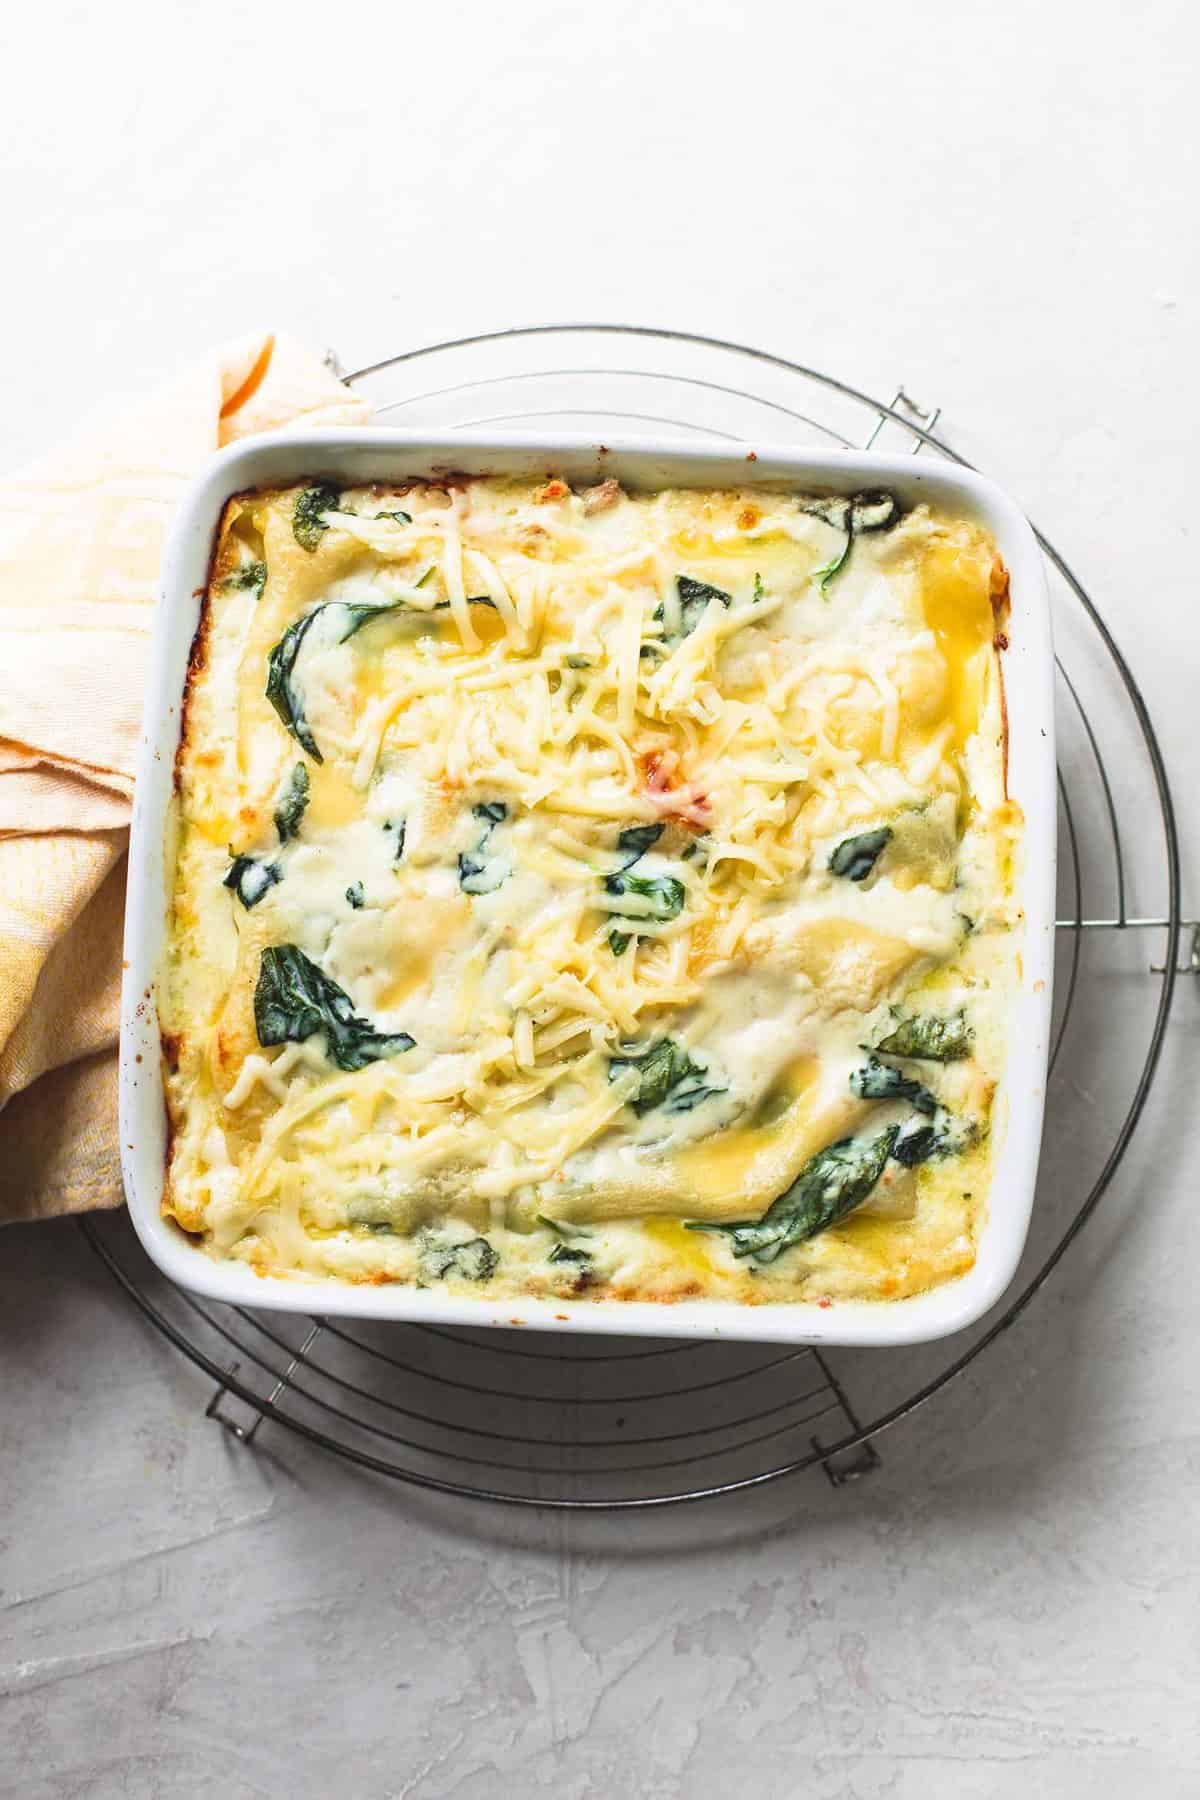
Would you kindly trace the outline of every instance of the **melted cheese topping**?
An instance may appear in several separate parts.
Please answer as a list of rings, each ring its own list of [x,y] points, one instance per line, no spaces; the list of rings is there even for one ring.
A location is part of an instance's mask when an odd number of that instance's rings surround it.
[[[482,480],[325,494],[293,490],[242,496],[226,509],[193,661],[178,768],[180,818],[169,965],[161,985],[173,1146],[164,1209],[216,1256],[241,1258],[262,1273],[447,1284],[481,1294],[771,1300],[906,1296],[969,1269],[988,1188],[991,1098],[1000,1073],[1018,937],[1012,874],[1020,821],[1005,797],[1002,693],[990,601],[1005,585],[993,543],[974,523],[916,510],[848,539],[846,517],[797,495],[755,492],[573,493],[564,482]],[[912,1167],[894,1158],[855,1210],[771,1259],[741,1256],[730,1233],[688,1230],[757,1220],[830,1143],[921,1124],[936,1102],[937,1146]],[[910,1091],[871,1099],[860,1092],[867,1047],[916,1016],[961,1020],[967,1034],[953,1060],[885,1058]]]

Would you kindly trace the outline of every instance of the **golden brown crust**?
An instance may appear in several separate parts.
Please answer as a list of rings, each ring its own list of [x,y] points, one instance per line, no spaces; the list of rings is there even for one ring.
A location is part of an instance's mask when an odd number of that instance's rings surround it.
[[[207,666],[212,622],[212,592],[232,524],[244,509],[245,496],[237,495],[226,503],[213,541],[197,624],[190,647],[180,708],[180,731],[173,765],[173,787],[177,800],[182,795],[184,759],[191,742],[192,710],[201,677]],[[162,1211],[186,1229],[186,1221],[177,1207],[171,1174],[176,1155],[178,1129],[167,1088],[165,1166]],[[184,1034],[163,1028],[159,1035],[164,1069],[171,1074],[177,1073],[180,1065]],[[192,1229],[202,1233],[204,1220],[197,1216]]]
[[[231,526],[243,509],[244,496],[236,496],[226,503],[211,550],[205,585],[200,593],[201,605],[196,627],[190,647],[181,700],[180,731],[174,762],[173,782],[176,795],[182,792],[182,770],[185,754],[190,742],[191,713],[194,696],[201,676],[207,666],[212,617],[212,589],[219,573],[221,561]]]

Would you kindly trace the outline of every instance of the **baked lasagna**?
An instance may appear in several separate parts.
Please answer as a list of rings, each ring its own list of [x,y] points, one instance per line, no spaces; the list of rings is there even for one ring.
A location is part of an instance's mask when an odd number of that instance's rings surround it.
[[[746,1303],[898,1300],[963,1274],[973,1263],[1000,1123],[994,1106],[1019,955],[1019,813],[1006,797],[1002,648],[1008,578],[991,538],[977,523],[877,492],[626,491],[615,481],[435,477],[345,490],[325,482],[239,495],[225,507],[190,663],[177,775],[169,952],[160,998],[171,1131],[164,1210],[206,1252],[273,1277],[409,1284],[495,1298],[728,1299]]]

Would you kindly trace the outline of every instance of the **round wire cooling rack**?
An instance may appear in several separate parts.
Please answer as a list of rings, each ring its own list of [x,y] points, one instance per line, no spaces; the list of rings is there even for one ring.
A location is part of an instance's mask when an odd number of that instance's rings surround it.
[[[748,1489],[819,1465],[838,1486],[877,1467],[876,1437],[944,1389],[1027,1309],[1112,1184],[1155,1079],[1178,973],[1200,974],[1200,932],[1190,920],[1187,962],[1178,968],[1181,920],[1178,836],[1168,777],[1144,698],[1096,605],[1055,547],[1039,533],[1050,576],[1057,654],[1060,870],[1055,1017],[1045,1140],[1034,1223],[1011,1300],[952,1344],[854,1355],[852,1384],[839,1352],[735,1344],[587,1339],[302,1318],[201,1301],[169,1284],[143,1254],[124,1213],[81,1219],[80,1229],[142,1314],[216,1384],[206,1411],[248,1445],[266,1420],[361,1466],[424,1488],[524,1506],[590,1510],[655,1507]],[[713,338],[636,326],[568,324],[489,333],[408,351],[345,375],[384,420],[418,431],[511,426],[613,437],[645,427],[683,438],[890,448],[966,462],[936,430],[940,414],[897,389],[888,402],[784,358]],[[1121,984],[1122,1032],[1098,1028],[1111,1007],[1114,982]],[[1163,944],[1162,964],[1147,968],[1146,932]]]

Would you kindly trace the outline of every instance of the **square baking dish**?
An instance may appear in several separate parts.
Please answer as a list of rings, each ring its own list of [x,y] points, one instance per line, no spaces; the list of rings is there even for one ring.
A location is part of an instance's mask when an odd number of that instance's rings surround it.
[[[153,639],[133,815],[128,888],[120,1052],[120,1129],[124,1182],[133,1222],[145,1249],[168,1279],[209,1298],[233,1304],[337,1316],[475,1326],[502,1325],[581,1333],[879,1346],[932,1340],[969,1326],[1000,1298],[1015,1273],[1028,1230],[1038,1165],[1050,1026],[1054,928],[1056,805],[1051,632],[1041,553],[1027,521],[996,486],[961,466],[873,454],[765,446],[760,451],[678,447],[668,441],[640,440],[605,446],[583,438],[443,436],[370,429],[280,433],[241,443],[213,459],[181,507],[168,544]],[[635,1302],[546,1299],[474,1301],[405,1286],[358,1286],[320,1279],[260,1277],[244,1264],[215,1262],[160,1213],[168,1141],[155,987],[167,939],[175,762],[186,672],[224,502],[236,492],[323,476],[342,486],[453,472],[475,475],[558,475],[585,484],[611,476],[633,489],[745,486],[846,492],[886,486],[909,506],[925,500],[964,513],[990,531],[1010,572],[1012,610],[1002,657],[1008,720],[1008,786],[1025,819],[1024,866],[1017,894],[1026,920],[1009,1023],[1009,1058],[992,1112],[1000,1141],[975,1265],[967,1274],[927,1293],[896,1301],[785,1302],[751,1306],[729,1301]]]

